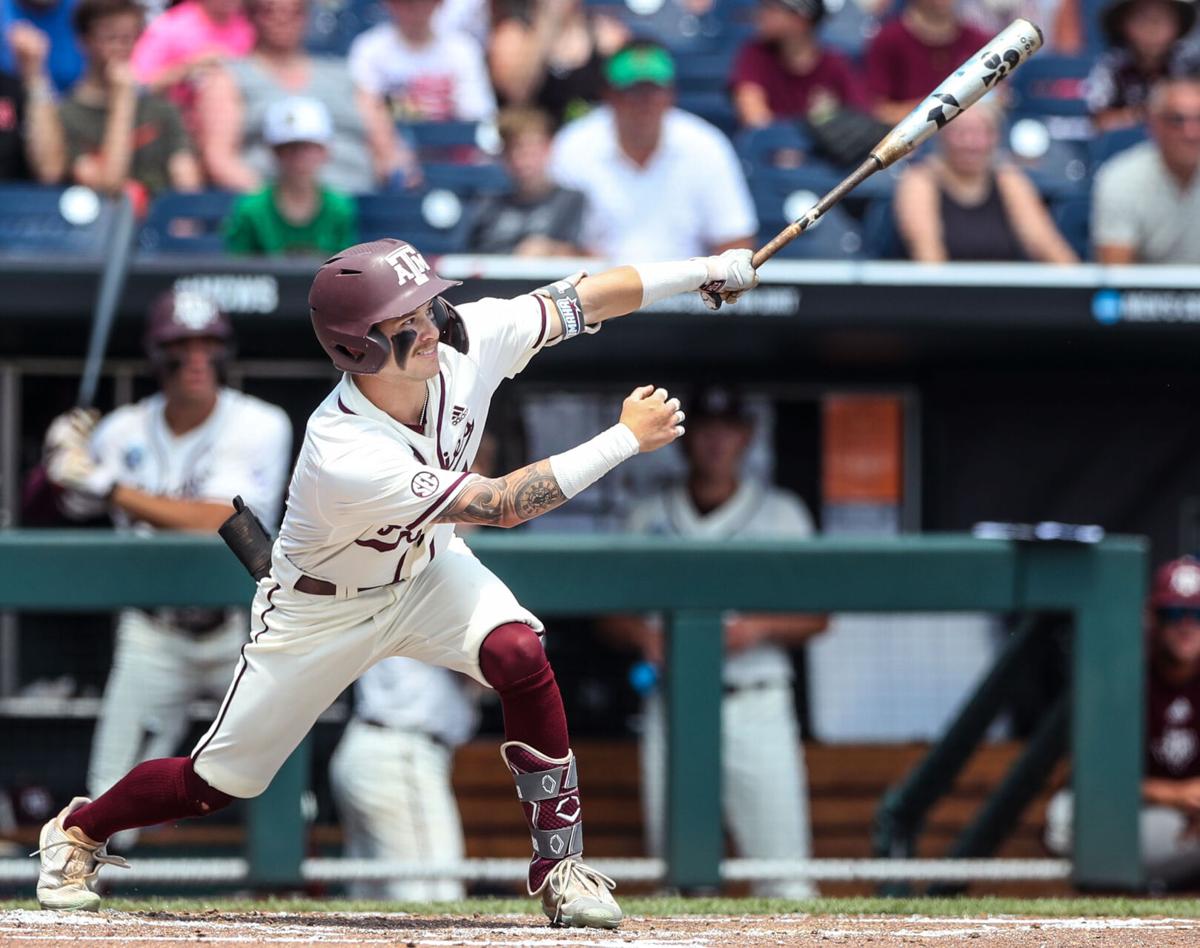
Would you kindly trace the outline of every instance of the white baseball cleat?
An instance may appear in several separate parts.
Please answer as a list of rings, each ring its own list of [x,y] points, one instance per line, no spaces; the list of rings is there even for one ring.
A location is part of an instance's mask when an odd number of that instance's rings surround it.
[[[610,892],[615,886],[615,881],[574,858],[559,861],[548,874],[541,892],[544,911],[552,924],[559,926],[616,929],[623,917],[622,912]]]
[[[65,829],[62,824],[68,815],[91,801],[84,797],[76,797],[61,812],[42,827],[39,838],[39,850],[31,855],[39,855],[41,863],[37,887],[37,899],[43,909],[63,911],[97,911],[102,897],[92,889],[100,866],[107,864],[128,868],[128,863],[121,857],[107,854],[104,843],[94,843],[76,828]]]

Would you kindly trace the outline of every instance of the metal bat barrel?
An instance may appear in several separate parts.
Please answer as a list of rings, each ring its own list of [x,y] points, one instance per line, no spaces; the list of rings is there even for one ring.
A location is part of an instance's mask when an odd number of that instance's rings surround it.
[[[1043,45],[1043,35],[1039,27],[1021,17],[1004,29],[946,79],[907,116],[890,131],[870,154],[885,168],[910,152],[994,88]]]

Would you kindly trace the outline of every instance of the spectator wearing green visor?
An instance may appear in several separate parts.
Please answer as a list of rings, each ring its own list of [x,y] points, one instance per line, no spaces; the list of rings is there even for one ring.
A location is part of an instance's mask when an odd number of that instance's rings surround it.
[[[582,239],[586,251],[612,261],[661,260],[702,256],[750,246],[758,225],[744,176],[731,144],[714,125],[675,107],[675,64],[667,50],[653,42],[635,39],[621,48],[607,61],[605,105],[564,127],[555,138],[550,165],[551,175],[559,186],[583,192],[587,200]]]
[[[352,198],[321,185],[317,179],[321,168],[328,159],[328,144],[333,132],[329,112],[319,100],[303,97],[293,97],[274,102],[265,113],[264,138],[275,154],[278,173],[276,181],[259,192],[238,198],[225,227],[225,248],[232,253],[254,255],[317,255],[326,257],[357,241],[356,211]]]

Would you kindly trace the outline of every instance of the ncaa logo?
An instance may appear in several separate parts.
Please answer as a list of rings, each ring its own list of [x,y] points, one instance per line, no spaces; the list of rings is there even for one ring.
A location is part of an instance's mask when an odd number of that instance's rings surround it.
[[[414,494],[420,498],[425,498],[431,496],[437,489],[439,485],[439,481],[436,475],[426,471],[422,471],[415,475],[411,482],[411,488]]]
[[[411,280],[418,287],[429,281],[428,273],[432,269],[420,253],[414,248],[408,245],[404,245],[386,255],[385,259],[393,268],[397,276],[398,284],[402,287]]]

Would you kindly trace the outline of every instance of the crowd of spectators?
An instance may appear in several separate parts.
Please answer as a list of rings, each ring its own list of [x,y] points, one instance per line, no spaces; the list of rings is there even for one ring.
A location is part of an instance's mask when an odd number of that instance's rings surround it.
[[[0,172],[5,180],[84,185],[107,195],[128,192],[141,212],[162,192],[219,191],[241,196],[224,228],[227,248],[244,253],[325,253],[342,234],[355,234],[355,199],[383,191],[418,198],[431,188],[451,187],[465,205],[462,249],[478,252],[654,259],[750,245],[764,236],[763,201],[780,205],[817,173],[844,169],[1013,16],[1026,15],[1042,25],[1054,63],[1042,85],[1089,117],[1064,134],[1058,119],[1006,87],[950,126],[899,175],[884,218],[886,234],[863,250],[928,262],[973,260],[1200,262],[1200,218],[1191,213],[1200,140],[1195,0],[1109,0],[1102,8],[1083,0],[905,0],[863,16],[858,43],[846,43],[845,11],[822,0],[761,0],[754,8],[719,0],[678,5],[723,37],[707,45],[662,19],[575,0],[351,0],[333,8],[359,25],[334,42],[316,42],[318,12],[305,0],[182,0],[164,7],[151,0],[0,0]],[[432,123],[473,123],[500,130],[498,155],[484,141],[428,152],[418,131]],[[307,139],[282,138],[274,109],[303,100]],[[1090,196],[1090,236],[1059,232],[1061,210]],[[781,127],[798,132],[802,145],[763,156],[751,143]],[[1032,158],[1015,133],[1042,118],[1042,143]],[[1058,179],[1074,157],[1090,167],[1068,196]],[[1089,137],[1124,136],[1102,161],[1089,153]],[[867,231],[867,207],[850,202],[849,218]],[[469,168],[446,185],[438,171],[446,164]],[[1037,164],[1041,154],[1058,155],[1056,167]]]

